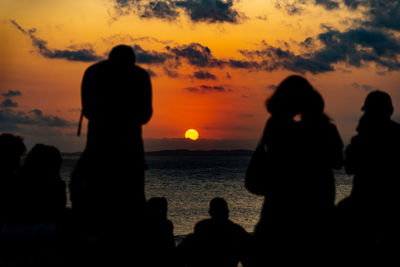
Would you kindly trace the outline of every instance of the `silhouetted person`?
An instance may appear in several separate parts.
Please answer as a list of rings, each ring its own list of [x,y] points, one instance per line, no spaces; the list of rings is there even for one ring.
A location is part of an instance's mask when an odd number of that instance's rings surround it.
[[[178,247],[178,254],[182,266],[197,267],[203,266],[216,267],[236,267],[240,261],[243,266],[247,266],[247,250],[249,247],[251,237],[240,225],[236,224],[229,220],[229,210],[226,201],[222,198],[217,198],[211,199],[209,213],[211,218],[200,221],[195,226],[194,233],[187,236]]]
[[[267,109],[271,115],[267,123],[258,149],[264,149],[268,156],[265,163],[261,168],[265,168],[265,176],[261,184],[265,187],[261,192],[266,195],[260,220],[255,229],[255,246],[251,264],[255,266],[265,266],[279,260],[283,265],[297,262],[311,263],[323,258],[331,261],[333,242],[330,232],[334,209],[335,187],[332,168],[340,168],[342,164],[342,154],[343,144],[336,128],[324,113],[324,102],[321,96],[311,85],[307,80],[302,77],[293,75],[285,79],[267,101]],[[301,116],[301,121],[294,120],[295,116]]]
[[[351,246],[347,248],[351,253],[355,253],[355,260],[369,262],[373,260],[383,261],[386,256],[398,257],[400,235],[398,213],[400,209],[400,171],[399,167],[400,157],[400,124],[390,119],[394,109],[389,95],[382,91],[373,91],[368,95],[362,108],[364,113],[359,122],[357,129],[358,134],[351,139],[350,145],[346,148],[345,159],[345,169],[348,174],[354,174],[353,188],[350,196],[339,204],[344,226],[350,231],[346,234],[352,238],[348,242]]]
[[[14,209],[10,214],[7,222],[2,229],[2,236],[7,248],[7,255],[15,256],[13,260],[18,264],[24,265],[58,265],[62,263],[61,252],[61,248],[59,251],[60,229],[58,223],[61,222],[66,211],[66,187],[59,174],[61,166],[62,160],[60,152],[54,147],[41,144],[37,144],[30,151],[26,157],[20,174],[17,178],[13,192],[12,201]]]
[[[20,184],[22,192],[20,199],[26,203],[22,203],[23,212],[18,211],[24,215],[26,220],[34,222],[49,221],[56,221],[65,212],[66,204],[66,187],[65,183],[60,176],[60,171],[62,163],[62,158],[58,149],[52,146],[37,144],[29,151],[24,162],[22,173],[20,179]]]
[[[21,137],[10,134],[5,133],[0,135],[0,230],[3,223],[7,221],[9,216],[10,211],[14,210],[14,203],[12,201],[13,192],[15,187],[15,183],[20,169],[20,164],[22,155],[26,152],[26,148]]]
[[[153,267],[166,266],[176,266],[175,248],[175,244],[173,232],[173,225],[171,221],[167,219],[167,215],[168,205],[167,200],[163,197],[155,197],[148,200],[146,207],[146,215],[145,230],[146,236],[145,240],[146,256],[145,266]]]
[[[120,45],[113,48],[108,59],[90,66],[85,72],[82,83],[82,113],[89,121],[86,147],[71,177],[71,197],[74,214],[77,214],[84,231],[92,239],[103,240],[108,244],[116,244],[120,243],[121,238],[129,236],[136,239],[141,234],[140,225],[144,215],[145,198],[144,189],[144,173],[145,169],[144,152],[142,138],[142,125],[150,120],[152,113],[152,98],[150,78],[145,70],[135,65],[135,54],[131,47],[124,45]],[[116,253],[124,249],[115,249]],[[109,242],[104,240],[113,240]]]

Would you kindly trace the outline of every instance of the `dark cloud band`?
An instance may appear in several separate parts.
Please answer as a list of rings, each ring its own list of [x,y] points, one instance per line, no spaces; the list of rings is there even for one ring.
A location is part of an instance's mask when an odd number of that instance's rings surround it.
[[[233,90],[222,85],[218,86],[201,85],[197,87],[188,87],[184,89],[192,93],[197,93],[202,94],[216,92],[222,93],[225,92],[232,92]]]
[[[32,29],[26,30],[19,25],[15,20],[9,20],[13,25],[25,35],[29,36],[32,42],[33,47],[35,47],[41,55],[47,58],[56,59],[64,59],[72,61],[78,61],[89,62],[99,60],[103,58],[97,55],[93,49],[66,49],[62,50],[58,49],[52,49],[48,48],[47,41],[41,39],[36,36],[36,29]]]
[[[0,94],[5,97],[11,97],[9,98],[13,97],[20,96],[23,94],[19,91],[17,90],[13,91],[15,90],[8,90],[6,93]]]
[[[137,14],[140,18],[157,18],[171,21],[178,19],[181,13],[185,13],[192,22],[221,23],[238,23],[244,16],[233,7],[233,0],[169,0],[165,1],[157,0],[112,0],[114,3],[114,7],[118,15],[123,15],[133,13]]]

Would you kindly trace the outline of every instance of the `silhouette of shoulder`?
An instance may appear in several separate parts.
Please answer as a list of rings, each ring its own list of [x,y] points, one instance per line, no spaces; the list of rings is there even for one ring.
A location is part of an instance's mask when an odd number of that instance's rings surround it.
[[[240,234],[241,233],[247,233],[244,229],[244,228],[237,224],[229,220],[227,220],[220,222],[217,221],[212,219],[206,219],[196,223],[194,232],[197,233],[202,233],[216,229],[221,228],[225,231],[227,231]]]

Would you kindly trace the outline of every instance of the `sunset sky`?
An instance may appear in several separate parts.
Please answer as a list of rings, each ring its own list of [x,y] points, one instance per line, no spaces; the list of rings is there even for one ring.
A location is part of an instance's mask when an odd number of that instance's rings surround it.
[[[152,78],[154,115],[143,131],[147,150],[182,148],[197,149],[253,149],[260,136],[268,115],[264,106],[265,99],[272,94],[281,80],[293,73],[304,75],[324,97],[328,114],[337,126],[345,142],[354,134],[363,101],[370,91],[380,89],[391,94],[395,109],[394,119],[400,119],[400,1],[380,0],[240,0],[170,0],[166,1],[130,0],[83,0],[79,1],[43,0],[1,0],[0,5],[0,132],[11,132],[22,136],[29,147],[38,142],[57,146],[64,152],[80,151],[84,148],[86,128],[81,138],[75,135],[80,112],[80,85],[84,70],[93,63],[106,58],[112,46],[123,43],[132,46],[136,53],[138,65],[148,70]],[[199,139],[195,141],[182,140],[186,130],[192,128],[199,132]]]

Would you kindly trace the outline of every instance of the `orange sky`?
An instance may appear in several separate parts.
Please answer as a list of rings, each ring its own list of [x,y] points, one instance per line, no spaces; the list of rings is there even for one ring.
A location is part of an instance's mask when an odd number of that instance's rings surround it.
[[[13,132],[23,136],[28,145],[39,142],[55,145],[63,151],[81,151],[86,138],[74,136],[80,108],[80,84],[84,70],[96,60],[83,61],[56,55],[56,51],[76,53],[84,49],[91,50],[94,56],[105,57],[113,46],[122,43],[141,46],[143,53],[168,58],[161,63],[150,62],[143,56],[139,65],[156,73],[152,78],[154,101],[154,116],[144,128],[144,139],[183,138],[186,129],[193,128],[199,131],[201,139],[234,140],[248,140],[244,148],[251,149],[260,136],[268,115],[264,107],[264,100],[273,93],[273,87],[288,75],[295,73],[305,75],[325,98],[327,112],[334,120],[346,142],[354,134],[363,101],[368,92],[378,88],[392,94],[397,118],[400,99],[398,87],[400,80],[398,59],[400,53],[399,26],[389,20],[382,26],[378,17],[371,17],[372,11],[378,11],[387,17],[385,3],[394,1],[366,1],[356,9],[347,7],[342,0],[319,1],[325,3],[317,5],[314,1],[275,1],[253,0],[246,1],[200,0],[168,1],[168,9],[149,9],[148,1],[125,1],[101,0],[67,1],[51,0],[3,0],[0,4],[1,59],[0,68],[0,132]],[[188,49],[193,42],[199,44],[196,49],[209,49],[208,60],[204,65],[198,64],[190,57],[173,51]],[[210,75],[206,77],[196,77],[195,72]],[[250,64],[239,68],[233,62]],[[335,36],[328,42],[323,40],[330,34]],[[400,4],[395,4],[394,10],[400,11]],[[156,146],[148,150],[163,149]],[[255,51],[263,54],[255,57]],[[361,59],[356,63],[358,54]],[[306,43],[308,37],[312,42]]]

